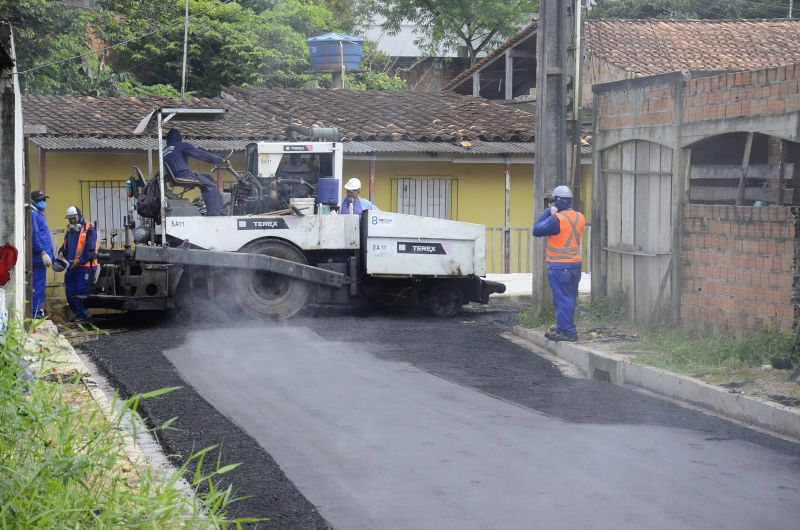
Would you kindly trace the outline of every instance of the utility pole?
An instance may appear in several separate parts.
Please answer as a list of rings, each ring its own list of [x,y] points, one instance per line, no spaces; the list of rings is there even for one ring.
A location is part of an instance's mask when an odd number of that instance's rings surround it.
[[[788,16],[787,18],[791,19],[793,16],[793,0],[789,0],[789,5]]]
[[[182,70],[181,93],[181,100],[185,101],[186,83],[187,64],[188,54],[188,39],[189,17],[189,0],[185,0],[185,14],[184,29],[183,52]]]
[[[536,107],[535,121],[534,186],[533,206],[534,220],[545,208],[545,199],[557,185],[567,183],[573,169],[568,162],[572,141],[574,134],[569,125],[576,127],[574,111],[575,60],[576,56],[575,37],[575,18],[576,0],[540,0],[537,34]],[[532,293],[534,310],[540,311],[551,304],[544,263],[545,253],[545,238],[537,238],[534,243]]]

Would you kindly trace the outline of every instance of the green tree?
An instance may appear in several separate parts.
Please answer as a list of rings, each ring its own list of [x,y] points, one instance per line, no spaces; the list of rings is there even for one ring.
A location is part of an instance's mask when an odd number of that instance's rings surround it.
[[[173,95],[175,90],[167,86],[144,87],[132,74],[114,72],[107,63],[103,45],[94,36],[92,28],[103,26],[105,14],[100,11],[65,7],[63,0],[0,0],[0,16],[13,25],[18,70],[20,74],[20,84],[23,91],[30,94],[89,95],[101,96],[114,95]]]
[[[370,15],[363,9],[362,0],[310,0],[314,3],[325,8],[336,15],[333,21],[332,30],[347,33],[353,32],[358,23],[362,22]],[[275,9],[283,0],[239,0],[238,3],[247,8],[252,9],[255,13],[260,13],[264,11]]]
[[[100,62],[91,54],[79,59],[68,59],[89,52],[90,39],[87,30],[91,17],[89,13],[79,10],[64,9],[63,3],[55,0],[0,0],[0,17],[11,23],[14,33],[18,70],[25,73],[20,77],[20,84],[24,91],[31,93],[46,93],[63,94],[88,92],[92,90]]]
[[[335,18],[326,5],[335,1],[293,0],[253,0],[237,2],[226,2],[222,0],[190,0],[187,90],[202,96],[217,96],[223,86],[275,86],[288,87],[329,86],[328,76],[311,73],[306,38],[336,29]],[[106,42],[126,42],[114,50],[110,60],[116,69],[132,73],[146,85],[180,86],[183,50],[183,0],[101,0],[101,6],[115,13],[101,33]],[[396,81],[378,72],[366,76],[365,88],[376,89],[397,86]]]
[[[730,19],[753,18],[787,18],[789,1],[785,0],[761,0],[757,2],[752,0],[604,0],[589,10],[589,16],[593,18],[618,18],[631,19],[654,18],[689,19]]]
[[[204,96],[218,96],[221,87],[227,85],[250,86],[302,86],[309,78],[305,35],[323,31],[330,25],[332,16],[329,11],[310,2],[287,0],[278,3],[272,8],[258,13],[237,3],[218,0],[190,0],[187,89]],[[111,60],[116,69],[132,72],[146,85],[163,84],[179,88],[183,53],[183,0],[154,1],[102,0],[101,5],[116,14],[101,33],[106,42],[127,42],[114,50]]]
[[[524,25],[530,22],[533,16],[538,10],[538,0],[475,0],[467,2],[459,0],[369,0],[367,4],[369,9],[383,16],[386,20],[384,27],[390,31],[399,31],[402,22],[411,21],[420,28],[420,35],[416,43],[431,55],[437,55],[444,49],[463,46],[467,48],[470,60],[474,63],[479,52],[490,49],[515,33]]]
[[[184,0],[99,0],[97,9],[65,9],[63,0],[0,0],[0,16],[13,24],[22,89],[27,93],[75,95],[164,95],[179,96],[183,49]],[[311,73],[306,37],[334,30],[351,32],[358,12],[344,0],[190,0],[188,91],[197,95],[217,96],[222,86],[330,86],[330,75]],[[352,86],[380,90],[405,88],[403,82],[376,69],[349,76]],[[365,64],[375,63],[373,54]],[[334,18],[331,9],[339,10]]]

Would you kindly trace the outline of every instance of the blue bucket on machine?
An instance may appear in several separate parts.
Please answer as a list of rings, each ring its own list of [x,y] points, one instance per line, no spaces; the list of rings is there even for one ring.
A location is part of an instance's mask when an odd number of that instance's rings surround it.
[[[336,206],[338,205],[338,200],[339,180],[332,177],[319,177],[316,190],[316,198],[318,203],[323,205]]]
[[[312,68],[313,72],[340,72],[342,61],[346,71],[360,71],[360,63],[363,50],[363,41],[361,37],[335,33],[329,33],[307,39]]]

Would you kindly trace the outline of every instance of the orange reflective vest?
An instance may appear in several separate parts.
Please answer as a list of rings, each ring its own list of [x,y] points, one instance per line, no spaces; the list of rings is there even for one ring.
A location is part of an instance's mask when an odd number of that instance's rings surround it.
[[[79,259],[83,252],[86,242],[89,226],[88,221],[81,229],[75,251],[75,259]],[[86,263],[79,263],[79,267],[97,267],[99,263],[96,257],[90,260]],[[95,237],[95,245],[94,252],[96,256],[99,249],[99,238]],[[64,244],[64,248],[66,248],[66,236],[65,234]]]
[[[582,261],[581,252],[581,235],[585,225],[585,219],[582,213],[572,210],[564,210],[566,211],[556,213],[560,223],[560,229],[558,234],[548,236],[547,240],[546,255],[546,261],[550,262],[565,263],[576,263]]]

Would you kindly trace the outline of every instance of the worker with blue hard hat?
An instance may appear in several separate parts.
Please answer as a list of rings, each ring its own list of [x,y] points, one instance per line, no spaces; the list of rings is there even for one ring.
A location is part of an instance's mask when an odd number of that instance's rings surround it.
[[[581,236],[586,222],[583,214],[573,209],[573,194],[568,186],[560,185],[554,189],[548,206],[535,222],[532,234],[537,237],[546,237],[546,261],[548,268],[548,282],[551,287],[557,322],[555,328],[545,333],[545,337],[554,341],[577,341],[578,337],[574,319],[578,296],[578,288],[581,276],[582,261],[581,252]]]

